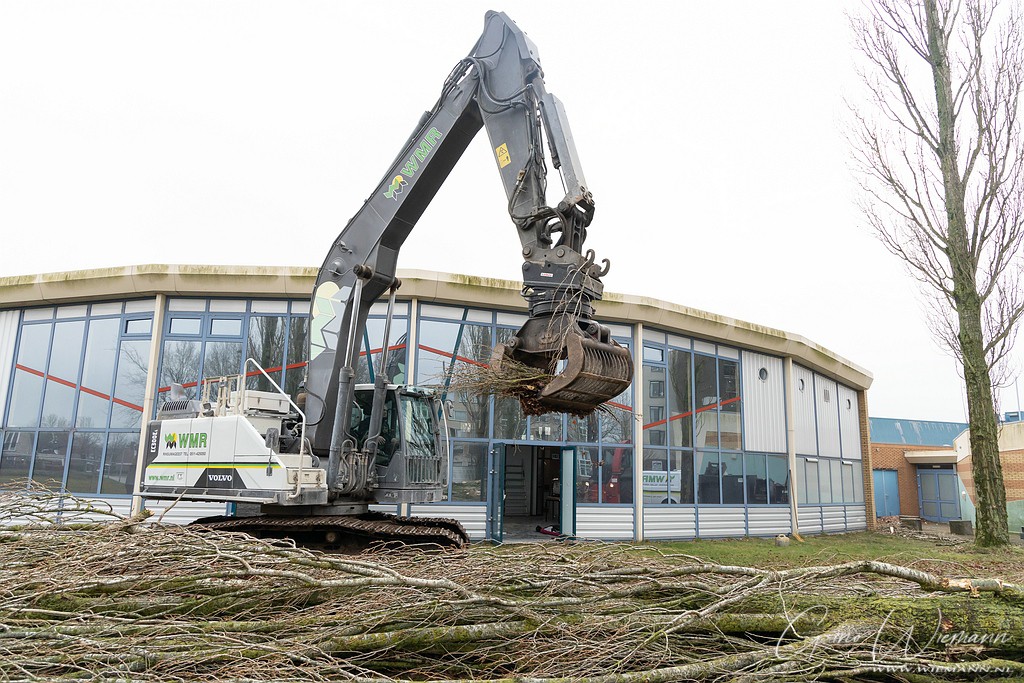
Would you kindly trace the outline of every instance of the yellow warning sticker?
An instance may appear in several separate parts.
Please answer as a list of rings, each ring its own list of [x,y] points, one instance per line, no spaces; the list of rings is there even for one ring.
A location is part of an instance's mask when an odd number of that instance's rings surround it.
[[[504,168],[511,163],[511,160],[506,142],[496,148],[496,152],[498,163],[500,168]]]

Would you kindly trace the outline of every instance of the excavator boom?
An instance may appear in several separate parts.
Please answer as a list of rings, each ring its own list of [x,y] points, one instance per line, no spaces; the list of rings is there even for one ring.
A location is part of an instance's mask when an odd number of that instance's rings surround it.
[[[516,361],[544,371],[555,378],[522,404],[526,413],[561,411],[585,415],[627,388],[633,376],[630,353],[611,339],[609,331],[594,320],[592,301],[601,299],[608,260],[597,265],[594,252],[584,250],[587,229],[594,217],[594,201],[583,174],[563,106],[556,96],[547,92],[536,47],[505,13],[487,12],[484,31],[468,56],[457,64],[445,82],[438,102],[423,116],[381,182],[336,239],[320,271],[314,294],[306,402],[313,452],[335,454],[349,428],[348,411],[355,339],[360,339],[371,304],[394,283],[399,248],[479,129],[485,128],[508,202],[508,212],[522,244],[524,297],[528,303],[530,319],[511,341],[494,349],[492,364],[499,372],[505,362]],[[548,159],[561,174],[566,194],[554,207],[546,202]]]

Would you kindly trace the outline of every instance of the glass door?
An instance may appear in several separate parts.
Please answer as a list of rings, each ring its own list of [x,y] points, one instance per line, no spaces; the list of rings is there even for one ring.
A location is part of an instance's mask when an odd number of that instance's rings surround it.
[[[562,447],[560,455],[560,533],[564,536],[576,536],[576,519],[577,469],[576,465],[577,447]]]
[[[487,495],[487,539],[500,543],[503,539],[503,525],[505,474],[505,444],[496,442],[489,453]]]

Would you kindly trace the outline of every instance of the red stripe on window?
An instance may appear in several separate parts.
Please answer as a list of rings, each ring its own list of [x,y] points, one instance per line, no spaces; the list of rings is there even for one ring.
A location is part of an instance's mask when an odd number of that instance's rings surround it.
[[[45,374],[37,370],[16,363],[16,368],[42,378],[74,389],[78,389],[82,392],[105,400],[112,401],[117,404],[142,412],[144,410],[141,406],[122,400],[84,386],[78,386],[73,382],[54,376]]]
[[[669,422],[688,417],[696,413],[700,413],[717,408],[717,407],[724,406],[740,401],[740,397],[735,397],[718,403],[702,407],[694,411],[689,411],[671,416],[668,418],[646,424],[643,427],[645,430],[663,425]]]
[[[426,351],[449,358],[481,367],[489,367],[489,365],[469,358],[457,355],[421,344],[420,343],[419,348]]]

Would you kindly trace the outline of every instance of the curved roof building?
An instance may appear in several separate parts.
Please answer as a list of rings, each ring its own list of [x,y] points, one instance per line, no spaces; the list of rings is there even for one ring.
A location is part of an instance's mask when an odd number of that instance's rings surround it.
[[[597,315],[634,354],[634,385],[600,412],[582,419],[558,414],[524,418],[516,403],[452,391],[454,413],[449,425],[452,453],[446,501],[402,512],[458,517],[476,539],[536,535],[536,528],[556,523],[579,536],[606,539],[654,539],[810,533],[864,529],[873,519],[865,393],[872,381],[868,371],[801,336],[647,297],[606,294]],[[194,383],[203,376],[240,373],[245,358],[254,357],[291,393],[302,379],[307,344],[309,297],[317,274],[315,268],[145,265],[0,278],[0,483],[32,478],[127,510],[132,505],[141,432],[172,383]],[[518,282],[405,269],[389,346],[398,352],[394,370],[404,382],[444,386],[454,363],[487,361],[491,347],[518,329],[526,317]],[[364,375],[383,344],[383,304],[372,313],[362,350]],[[224,504],[178,504],[169,515],[177,521],[224,511]]]

